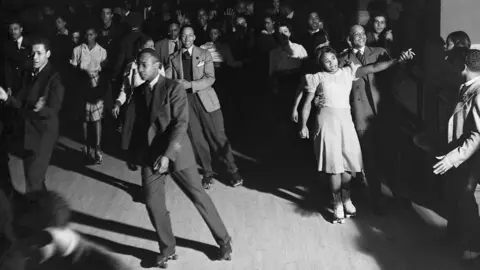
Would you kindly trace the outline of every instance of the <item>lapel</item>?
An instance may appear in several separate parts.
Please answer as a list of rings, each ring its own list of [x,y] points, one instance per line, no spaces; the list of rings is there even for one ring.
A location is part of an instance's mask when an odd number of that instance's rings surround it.
[[[194,46],[193,45],[192,56],[192,68],[193,80],[197,80],[196,79],[201,77],[201,75],[197,74],[199,72],[198,65],[201,62],[200,57],[200,51],[198,47]]]
[[[177,76],[173,76],[173,73],[172,75],[172,79],[182,79],[184,78],[183,73],[183,69],[182,58],[181,49],[174,54],[171,56],[173,56],[172,63],[173,69],[175,69]]]
[[[153,124],[156,119],[158,115],[158,113],[166,103],[166,97],[168,89],[166,89],[165,81],[165,77],[159,75],[159,79],[152,94],[152,99],[150,117],[150,125]]]
[[[479,90],[480,88],[480,79],[476,80],[472,85],[468,86],[466,90],[462,89],[461,89],[459,95],[459,100],[455,109],[452,116],[459,112],[465,106],[466,106]],[[461,91],[462,92],[464,93],[462,95]]]
[[[374,56],[374,52],[370,47],[366,46],[364,51],[364,55],[365,63],[363,64],[367,65],[375,62],[376,60]]]

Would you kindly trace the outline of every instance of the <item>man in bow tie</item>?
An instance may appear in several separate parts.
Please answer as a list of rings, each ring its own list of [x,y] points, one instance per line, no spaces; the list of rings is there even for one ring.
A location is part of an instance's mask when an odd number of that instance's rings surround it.
[[[5,106],[9,107],[16,111],[15,118],[11,120],[16,126],[16,131],[13,135],[14,139],[18,139],[19,146],[15,148],[19,153],[23,159],[26,182],[26,193],[34,192],[45,189],[45,177],[52,153],[58,137],[59,131],[59,123],[58,114],[61,108],[64,94],[64,88],[61,81],[59,73],[54,70],[53,66],[49,63],[50,51],[50,46],[48,40],[41,38],[32,42],[32,60],[33,72],[26,72],[22,82],[24,86],[16,96],[8,95],[6,90],[0,87],[0,101],[4,102]]]
[[[186,135],[189,119],[189,111],[187,97],[183,84],[174,81],[166,78],[160,74],[161,63],[158,54],[152,49],[143,49],[138,58],[138,72],[145,83],[134,90],[126,112],[126,117],[122,137],[122,148],[128,151],[130,156],[140,156],[139,162],[142,168],[142,185],[145,192],[145,200],[151,221],[157,233],[161,253],[157,259],[158,266],[163,267],[168,260],[175,258],[175,238],[172,231],[169,213],[166,207],[165,180],[170,176],[182,187],[199,211],[220,247],[218,260],[229,260],[232,252],[230,237],[211,199],[202,188],[190,140]]]
[[[194,45],[195,35],[193,28],[188,25],[181,30],[182,50],[175,53],[170,56],[169,65],[166,69],[166,76],[177,81],[183,85],[187,92],[190,117],[188,134],[192,142],[204,174],[203,183],[205,188],[209,188],[212,183],[214,174],[210,152],[210,148],[225,166],[231,186],[235,187],[243,184],[243,180],[237,168],[229,141],[225,133],[223,118],[219,100],[212,86],[215,81],[214,66],[212,57],[209,52]]]

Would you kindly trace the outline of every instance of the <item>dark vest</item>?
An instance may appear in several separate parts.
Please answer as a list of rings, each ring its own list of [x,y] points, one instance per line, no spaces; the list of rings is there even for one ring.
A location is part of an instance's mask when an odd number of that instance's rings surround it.
[[[184,78],[185,80],[190,82],[193,80],[192,65],[192,56],[186,57],[183,53],[182,55],[182,61]]]

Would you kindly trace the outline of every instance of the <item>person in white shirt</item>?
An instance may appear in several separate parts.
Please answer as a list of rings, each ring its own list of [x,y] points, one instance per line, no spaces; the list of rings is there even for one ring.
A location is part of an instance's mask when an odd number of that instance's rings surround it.
[[[349,65],[340,68],[336,53],[331,47],[324,47],[319,50],[318,60],[322,68],[321,72],[305,75],[306,87],[306,96],[302,112],[300,137],[309,139],[310,133],[307,126],[307,122],[310,115],[312,100],[317,108],[314,130],[311,135],[314,141],[314,151],[317,158],[317,170],[328,177],[334,201],[333,210],[333,223],[344,223],[345,218],[356,215],[356,209],[350,198],[350,181],[353,175],[363,172],[363,162],[360,144],[352,118],[350,103],[350,93],[352,89],[352,82],[366,75],[384,70],[399,62],[412,59],[414,54],[409,51],[403,53],[398,61],[397,59],[361,66],[349,61]]]
[[[89,81],[85,86],[86,95],[85,116],[83,123],[85,145],[83,151],[88,160],[91,156],[90,151],[91,146],[88,142],[88,123],[94,123],[96,135],[95,159],[95,163],[100,164],[102,163],[103,157],[101,150],[102,121],[103,116],[104,102],[103,97],[106,90],[106,86],[100,83],[100,74],[103,65],[106,61],[107,57],[107,51],[96,42],[97,32],[95,28],[92,27],[86,30],[86,42],[74,48],[72,58],[70,62],[73,66],[79,69],[85,77],[84,79]]]
[[[448,122],[448,137],[443,139],[443,145],[437,148],[434,154],[437,160],[432,169],[436,175],[445,175],[448,204],[448,212],[447,236],[459,244],[464,251],[463,258],[473,260],[480,257],[480,249],[479,245],[480,235],[480,218],[475,195],[477,186],[480,182],[480,169],[478,165],[480,161],[479,149],[480,145],[480,50],[470,49],[464,58],[464,67],[462,74],[466,82],[460,86],[456,106]]]

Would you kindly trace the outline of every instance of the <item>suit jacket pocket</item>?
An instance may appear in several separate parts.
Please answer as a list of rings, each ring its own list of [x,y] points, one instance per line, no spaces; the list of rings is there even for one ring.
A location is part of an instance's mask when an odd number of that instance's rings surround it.
[[[220,103],[215,91],[212,87],[210,89],[198,92],[197,93],[201,101],[204,108],[207,112],[212,112],[221,108]]]

